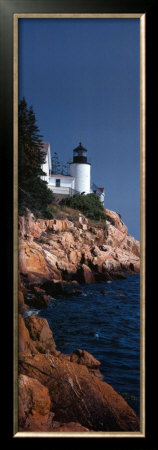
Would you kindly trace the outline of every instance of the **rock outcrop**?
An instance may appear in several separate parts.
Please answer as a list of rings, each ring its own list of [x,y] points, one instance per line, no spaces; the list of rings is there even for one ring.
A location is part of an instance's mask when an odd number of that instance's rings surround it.
[[[49,394],[48,389],[37,380],[35,378],[31,378],[25,375],[20,374],[19,379],[19,399],[18,403],[19,417],[19,431],[23,431],[24,429],[30,431],[47,431],[51,429],[51,425],[54,415],[53,413],[50,413],[51,400]]]
[[[100,369],[100,362],[85,350],[78,349],[69,355],[64,355],[57,350],[53,335],[46,320],[32,315],[24,319],[19,313],[19,431],[80,431],[84,432],[101,431],[139,431],[139,422],[134,412],[120,395],[116,393],[112,387],[104,382]],[[127,228],[117,213],[107,210],[108,218],[105,228],[89,225],[88,221],[83,215],[79,215],[78,226],[68,220],[35,220],[32,214],[28,212],[27,217],[19,217],[19,312],[23,313],[28,307],[40,308],[47,307],[51,296],[72,296],[82,293],[79,283],[90,283],[110,280],[114,278],[124,278],[127,273],[139,273],[140,255],[139,242],[127,234]]]
[[[46,319],[34,316],[33,315],[31,316],[26,318],[25,321],[25,325],[28,329],[31,340],[32,340],[35,347],[40,353],[56,354],[60,353],[56,351],[56,346],[51,329],[50,328]]]
[[[55,431],[53,432],[74,431],[82,432],[85,431],[90,431],[88,428],[84,427],[78,423],[74,422],[66,423],[62,423],[55,420],[54,419],[55,414],[50,411],[51,406],[51,402],[49,394],[48,389],[37,380],[28,376],[20,374],[19,377],[19,396],[18,400],[19,420],[19,431],[41,431],[48,432]]]
[[[44,319],[33,317],[28,317],[25,322],[20,315],[21,339],[23,343],[19,348],[19,430],[28,431],[116,431],[139,431],[139,422],[134,412],[120,395],[116,393],[112,387],[98,378],[94,372],[101,364],[91,355],[85,351],[78,350],[70,355],[64,355],[56,351],[53,337],[48,325]],[[47,351],[46,341],[48,342],[50,352]],[[40,343],[44,341],[41,352]],[[44,339],[42,334],[44,328]],[[39,347],[37,343],[39,337]]]
[[[31,213],[24,217],[19,217],[19,271],[20,275],[19,288],[19,310],[24,309],[26,304],[38,308],[47,306],[49,302],[49,296],[46,294],[52,295],[58,292],[62,295],[72,295],[77,293],[77,286],[72,285],[72,282],[89,283],[104,281],[122,276],[129,272],[130,274],[139,272],[140,266],[140,247],[139,242],[127,234],[127,228],[122,221],[119,215],[114,212],[107,210],[107,217],[106,226],[98,228],[88,224],[88,220],[81,215],[79,217],[78,226],[67,220],[44,220],[40,219],[36,221]],[[46,289],[49,284],[50,281],[52,287],[51,291]],[[45,289],[37,292],[37,287]],[[33,287],[28,293],[28,286]]]

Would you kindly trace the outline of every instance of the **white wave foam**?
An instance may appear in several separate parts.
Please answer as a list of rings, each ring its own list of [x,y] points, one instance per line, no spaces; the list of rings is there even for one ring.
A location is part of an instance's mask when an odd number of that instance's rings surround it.
[[[23,315],[24,319],[26,317],[28,317],[32,315],[38,315],[40,311],[38,310],[30,309],[32,310],[26,310]]]

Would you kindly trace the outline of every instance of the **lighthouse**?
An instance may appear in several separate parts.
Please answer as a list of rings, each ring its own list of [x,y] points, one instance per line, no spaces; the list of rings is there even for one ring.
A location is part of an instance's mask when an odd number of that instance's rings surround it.
[[[90,179],[91,165],[87,160],[87,150],[82,146],[81,142],[80,142],[78,147],[73,150],[73,162],[70,163],[70,174],[73,178],[74,176],[75,184],[74,189],[80,193],[88,194],[91,192],[90,183]]]

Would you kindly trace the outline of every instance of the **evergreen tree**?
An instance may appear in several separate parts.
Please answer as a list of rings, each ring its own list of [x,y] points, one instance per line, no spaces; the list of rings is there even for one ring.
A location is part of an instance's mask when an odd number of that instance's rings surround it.
[[[69,163],[64,163],[64,162],[59,160],[59,156],[58,156],[57,152],[54,152],[53,156],[52,157],[52,174],[57,174],[68,175],[69,169]]]
[[[52,174],[60,174],[62,170],[61,168],[61,164],[59,160],[59,158],[57,152],[54,152],[54,156],[52,156]]]
[[[47,207],[53,200],[53,193],[47,188],[47,183],[40,178],[41,175],[45,175],[41,168],[41,164],[44,163],[44,154],[42,151],[42,141],[38,126],[36,124],[36,118],[32,106],[28,107],[24,97],[19,104],[18,129],[18,187],[19,197],[18,201],[19,209],[19,214],[23,214],[27,208],[37,215],[41,216],[50,217]]]
[[[64,163],[62,163],[62,169],[61,173],[64,175],[68,175],[68,165]]]

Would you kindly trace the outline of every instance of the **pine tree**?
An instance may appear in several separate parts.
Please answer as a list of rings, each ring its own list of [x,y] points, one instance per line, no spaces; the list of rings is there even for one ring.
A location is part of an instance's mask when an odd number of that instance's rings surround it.
[[[52,174],[60,174],[62,169],[61,168],[61,164],[59,160],[59,156],[58,156],[57,152],[54,152],[54,156],[52,156]]]
[[[37,215],[48,217],[51,217],[47,210],[48,204],[52,203],[54,197],[51,191],[49,190],[45,181],[41,180],[40,176],[46,174],[41,170],[41,165],[44,161],[44,155],[42,151],[42,142],[40,132],[38,127],[36,124],[36,118],[32,106],[28,107],[24,97],[19,104],[18,129],[18,184],[19,200],[18,198],[19,214],[23,214],[26,210],[28,208]]]
[[[62,165],[61,174],[66,175],[68,175],[68,169],[67,164],[66,164],[62,162]]]
[[[54,152],[53,156],[52,157],[52,174],[57,174],[68,175],[69,169],[69,163],[64,163],[64,162],[59,160],[59,157],[57,152]]]

